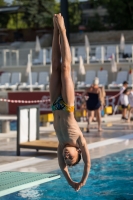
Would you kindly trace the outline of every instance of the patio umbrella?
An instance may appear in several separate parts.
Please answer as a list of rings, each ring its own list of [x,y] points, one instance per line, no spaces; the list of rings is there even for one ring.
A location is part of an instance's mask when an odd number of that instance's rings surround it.
[[[85,49],[87,61],[88,64],[89,62],[89,57],[90,45],[89,40],[87,35],[85,35]]]
[[[111,71],[113,72],[117,72],[117,64],[116,63],[114,54],[112,54],[111,63]]]
[[[40,41],[38,36],[36,36],[36,40],[35,49],[36,52],[40,52],[41,48]]]
[[[85,35],[85,47],[89,47],[90,46],[88,37],[89,36]]]
[[[85,69],[83,60],[82,56],[79,56],[79,68],[78,73],[81,75],[85,75]]]
[[[123,34],[121,34],[120,43],[120,51],[123,52],[125,47],[125,39]]]
[[[28,75],[31,71],[31,65],[32,67],[31,58],[31,54],[28,54],[28,58],[26,70],[26,75]]]
[[[28,54],[28,58],[26,70],[26,75],[29,76],[30,90],[31,92],[32,90],[32,82],[31,69],[32,64],[31,59],[31,54]]]
[[[52,64],[50,66],[49,73],[51,76],[52,72]]]

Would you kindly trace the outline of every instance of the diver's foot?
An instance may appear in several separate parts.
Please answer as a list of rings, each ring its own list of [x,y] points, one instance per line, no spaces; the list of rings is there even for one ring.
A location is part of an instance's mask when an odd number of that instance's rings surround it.
[[[55,15],[55,20],[57,24],[60,34],[65,31],[66,31],[64,20],[63,15],[62,17],[61,13]]]
[[[59,33],[59,30],[55,19],[56,15],[56,13],[53,18],[53,22],[54,30],[55,31]]]

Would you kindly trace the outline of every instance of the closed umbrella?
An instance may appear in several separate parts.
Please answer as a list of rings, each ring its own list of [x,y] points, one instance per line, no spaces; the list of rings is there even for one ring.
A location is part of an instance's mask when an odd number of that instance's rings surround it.
[[[52,64],[50,66],[49,73],[51,76],[52,72]]]
[[[120,51],[123,52],[125,47],[125,39],[123,34],[121,34],[120,43]]]
[[[38,36],[36,36],[36,40],[35,49],[36,52],[40,52],[41,48],[40,41]]]
[[[32,81],[31,68],[32,64],[31,59],[31,54],[28,54],[28,58],[26,70],[26,75],[29,76],[30,90],[31,92],[32,90]]]
[[[117,72],[117,64],[116,63],[114,54],[112,54],[111,63],[111,71],[113,72]]]
[[[78,73],[81,75],[85,75],[85,69],[83,60],[82,56],[79,56],[79,69]]]
[[[89,59],[90,45],[89,40],[87,35],[85,35],[85,49],[87,61],[87,63],[89,63]]]
[[[115,82],[115,72],[117,72],[117,64],[116,63],[114,54],[112,54],[111,63],[111,70],[113,74],[113,79]]]

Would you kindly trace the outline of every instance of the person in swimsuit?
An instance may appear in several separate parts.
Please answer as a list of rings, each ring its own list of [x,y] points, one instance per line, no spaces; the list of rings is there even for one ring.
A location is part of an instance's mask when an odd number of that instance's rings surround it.
[[[96,77],[93,82],[93,85],[89,88],[87,88],[85,92],[82,95],[82,96],[87,95],[88,97],[87,102],[86,100],[86,104],[88,112],[88,121],[87,132],[89,132],[90,124],[92,121],[94,117],[94,112],[96,115],[96,116],[98,123],[98,131],[99,131],[103,130],[101,128],[101,104],[102,100],[101,89],[99,87],[99,79]]]
[[[50,79],[50,93],[51,105],[54,117],[54,128],[59,142],[58,149],[58,159],[59,165],[69,185],[73,187],[77,191],[85,184],[90,170],[90,157],[88,149],[85,138],[84,138],[80,129],[74,116],[74,99],[75,95],[74,91],[74,87],[71,76],[71,56],[70,49],[67,38],[66,33],[65,25],[64,24],[64,20],[61,14],[55,14],[53,18],[54,28],[53,40],[52,47],[52,73]],[[68,169],[68,166],[73,166],[79,162],[81,158],[81,153],[84,163],[84,168],[83,175],[79,183],[73,181],[70,176]]]

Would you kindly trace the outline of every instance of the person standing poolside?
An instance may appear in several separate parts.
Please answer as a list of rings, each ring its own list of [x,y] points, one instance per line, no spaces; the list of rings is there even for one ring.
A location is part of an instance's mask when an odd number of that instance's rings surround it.
[[[130,94],[130,90],[129,89],[125,89],[123,92],[123,94],[121,96],[121,104],[123,111],[123,119],[128,120],[128,118],[126,116],[129,104],[129,100],[128,95]]]
[[[129,82],[125,81],[124,80],[123,85],[120,89],[120,100],[121,106],[123,104],[122,101],[123,93],[126,88],[127,90],[128,84],[128,83]],[[127,113],[127,108],[122,108],[122,119],[128,119],[125,117]]]
[[[52,109],[54,117],[54,127],[57,137],[59,141],[58,150],[58,159],[59,165],[66,179],[71,186],[77,191],[85,184],[90,170],[90,157],[88,149],[85,138],[84,138],[80,129],[75,119],[74,114],[74,99],[75,95],[74,91],[74,87],[71,76],[71,56],[70,49],[67,38],[66,33],[65,25],[64,24],[64,20],[61,14],[55,14],[53,20],[54,26],[54,30],[52,48],[52,72],[50,80],[50,96]],[[73,166],[79,162],[81,158],[81,153],[83,158],[84,164],[84,168],[83,175],[79,183],[73,181],[69,175],[68,166]]]
[[[128,96],[130,108],[129,107],[128,118],[128,122],[130,122],[131,118],[130,119],[131,115],[132,111],[133,113],[133,90],[131,90],[129,95]]]
[[[101,107],[102,103],[101,105],[102,100],[101,89],[99,87],[99,79],[96,77],[93,82],[93,85],[89,88],[87,88],[85,92],[82,94],[83,96],[86,95],[88,96],[88,100],[86,102],[88,113],[88,121],[87,132],[89,132],[90,124],[92,121],[94,117],[94,112],[96,115],[96,116],[98,124],[98,130],[99,132],[102,131],[101,126]]]

